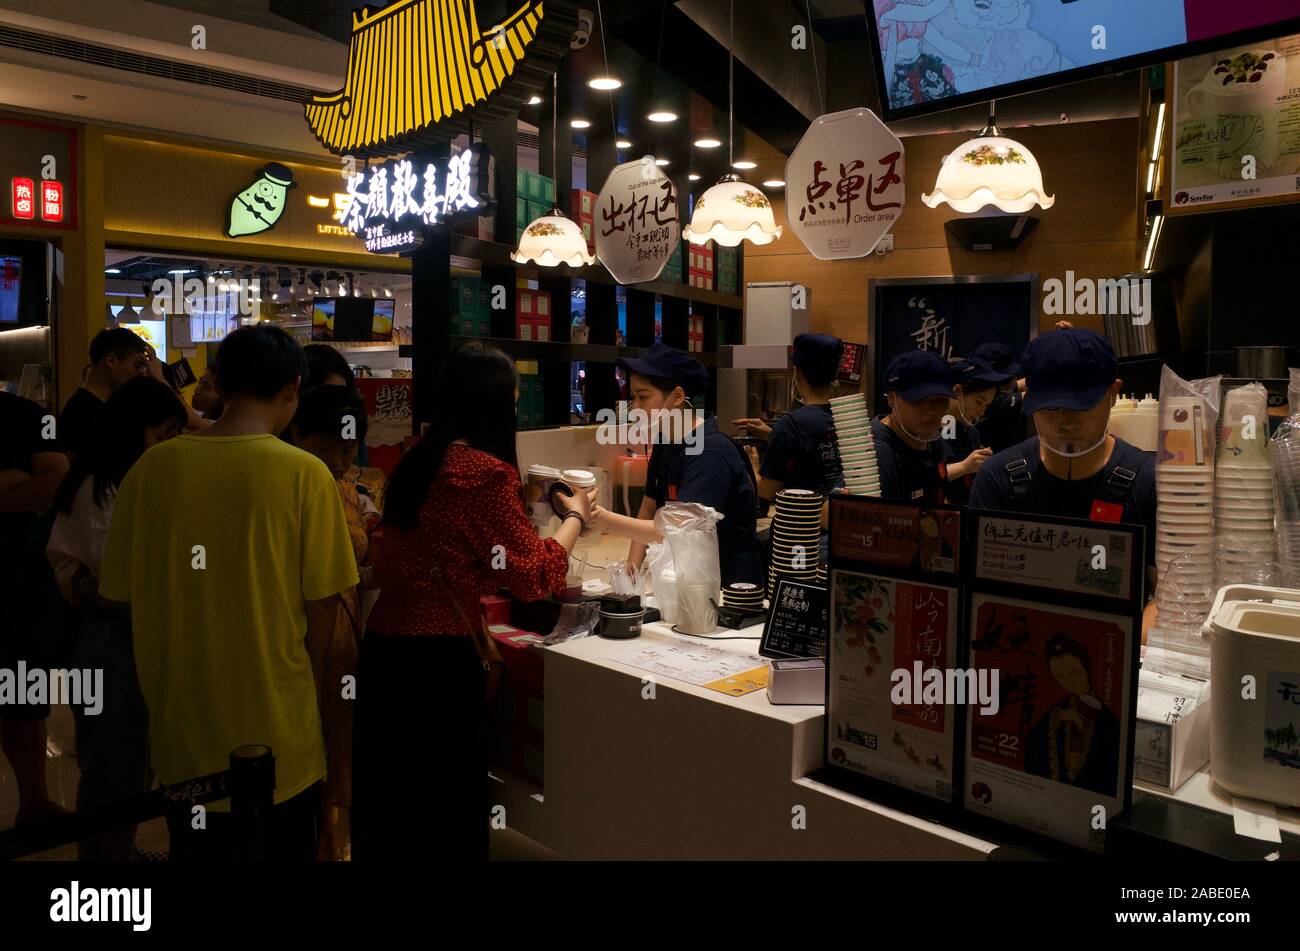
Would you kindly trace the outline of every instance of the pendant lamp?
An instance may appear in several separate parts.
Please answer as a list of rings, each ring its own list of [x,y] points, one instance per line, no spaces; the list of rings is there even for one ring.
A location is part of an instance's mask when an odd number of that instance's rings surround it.
[[[735,247],[747,240],[756,245],[768,244],[780,237],[783,229],[776,224],[772,207],[765,194],[733,173],[725,175],[696,201],[690,222],[682,234],[690,243],[702,245],[712,241],[727,247]],[[734,0],[729,1],[729,165],[734,165]]]
[[[546,215],[535,220],[524,229],[518,248],[511,255],[511,260],[520,264],[532,263],[542,267],[553,267],[564,263],[574,267],[594,264],[597,258],[588,252],[586,240],[579,226],[565,216],[560,207],[554,206]],[[552,171],[556,169],[558,73],[553,75],[553,100]]]
[[[1028,211],[1036,205],[1046,209],[1054,205],[1055,197],[1046,195],[1039,164],[1029,149],[1019,142],[1002,135],[995,122],[994,103],[990,103],[989,123],[982,131],[944,158],[932,193],[922,195],[922,201],[932,209],[945,202],[958,212],[971,213],[991,204],[1007,213],[1018,214]]]

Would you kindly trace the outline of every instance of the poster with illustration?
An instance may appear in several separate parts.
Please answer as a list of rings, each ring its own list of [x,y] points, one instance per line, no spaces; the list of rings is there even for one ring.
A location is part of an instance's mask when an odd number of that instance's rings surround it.
[[[1100,851],[1104,846],[1104,821],[1123,809],[1131,743],[1131,689],[1134,628],[1132,618],[975,593],[970,618],[971,667],[998,671],[1000,700],[996,714],[972,709],[967,723],[964,801],[970,810],[1084,848]]]
[[[878,566],[918,572],[936,572],[955,573],[959,570],[962,513],[960,509],[926,508],[859,497],[832,500],[830,523],[831,552],[834,557],[845,558]]]
[[[369,420],[366,441],[369,465],[383,469],[390,476],[401,456],[403,441],[412,433],[412,378],[360,378],[356,382],[365,404]]]
[[[949,669],[957,662],[957,589],[835,569],[832,573],[829,686],[827,708],[827,748],[829,764],[945,801],[952,801],[955,732],[953,708],[941,702],[925,702],[917,683],[906,704],[894,702],[902,696],[894,687],[902,682],[896,671],[916,681],[918,672],[933,669]]]
[[[1268,689],[1265,710],[1264,757],[1267,763],[1300,770],[1300,672],[1269,671],[1267,685]]]
[[[1174,65],[1172,172],[1170,182],[1170,211],[1174,213],[1250,200],[1300,195],[1300,35],[1293,35],[1185,59]]]

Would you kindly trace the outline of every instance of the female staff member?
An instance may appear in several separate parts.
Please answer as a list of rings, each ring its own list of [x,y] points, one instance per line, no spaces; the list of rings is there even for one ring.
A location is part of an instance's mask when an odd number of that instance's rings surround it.
[[[954,396],[950,402],[951,427],[945,425],[941,442],[945,458],[948,481],[947,494],[948,502],[965,505],[968,501],[970,487],[977,471],[992,454],[992,450],[984,446],[976,425],[998,392],[998,388],[1011,379],[1009,374],[997,372],[984,360],[975,357],[953,364]]]
[[[830,400],[843,351],[842,340],[823,334],[804,333],[795,337],[791,359],[794,366],[795,387],[804,405],[779,419],[774,427],[754,418],[737,419],[733,423],[745,426],[752,435],[769,437],[768,447],[759,470],[758,495],[770,503],[783,488],[806,489],[827,495],[840,479],[840,462],[834,436],[834,422],[830,406]]]
[[[763,584],[762,548],[756,536],[757,494],[752,468],[741,449],[718,428],[715,416],[701,420],[693,410],[675,417],[659,416],[651,438],[657,442],[649,461],[645,495],[637,518],[622,516],[596,506],[592,512],[599,526],[633,540],[628,560],[640,565],[647,544],[662,540],[652,521],[657,508],[671,501],[701,503],[724,515],[717,527],[722,585],[740,582]],[[616,362],[627,376],[632,409],[647,413],[689,409],[688,396],[702,392],[707,387],[707,371],[696,359],[660,342],[639,359],[621,359]],[[682,419],[682,425],[668,434],[673,417]]]
[[[483,734],[486,713],[484,668],[467,626],[480,618],[479,598],[504,588],[523,601],[537,600],[564,587],[569,554],[590,514],[590,494],[556,497],[565,519],[552,538],[540,539],[525,514],[517,461],[515,424],[518,381],[512,360],[496,348],[474,340],[449,355],[437,387],[436,405],[443,406],[426,435],[399,463],[385,492],[384,527],[376,565],[364,574],[362,583],[382,588],[360,648],[354,735],[352,814],[354,860],[398,859],[484,861],[488,858],[486,764]],[[397,803],[417,790],[429,821],[416,821]]]

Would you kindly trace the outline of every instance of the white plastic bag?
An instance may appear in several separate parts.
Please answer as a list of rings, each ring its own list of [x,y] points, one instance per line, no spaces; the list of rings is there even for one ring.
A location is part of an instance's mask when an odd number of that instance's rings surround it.
[[[656,511],[655,527],[665,538],[672,552],[675,575],[677,603],[677,621],[675,626],[684,633],[700,635],[712,633],[717,627],[717,601],[720,595],[721,576],[716,525],[723,516],[712,508],[698,503],[670,503]]]
[[[677,614],[676,575],[671,547],[666,543],[653,543],[648,546],[644,563],[649,566],[650,578],[650,586],[663,622],[669,624],[675,623]]]

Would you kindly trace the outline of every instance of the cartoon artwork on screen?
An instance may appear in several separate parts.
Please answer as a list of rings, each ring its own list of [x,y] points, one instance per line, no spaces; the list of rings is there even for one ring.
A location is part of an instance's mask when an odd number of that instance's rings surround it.
[[[1115,795],[1119,779],[1125,636],[1118,624],[1101,618],[1035,608],[990,598],[977,608],[972,646],[972,666],[999,670],[1000,676],[1000,704],[997,714],[972,717],[971,757],[1107,796]]]

